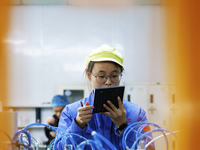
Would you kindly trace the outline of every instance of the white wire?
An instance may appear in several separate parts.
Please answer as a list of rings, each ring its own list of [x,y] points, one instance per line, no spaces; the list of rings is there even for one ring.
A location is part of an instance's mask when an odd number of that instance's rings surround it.
[[[154,138],[149,142],[146,144],[145,149],[152,143],[156,140],[164,136],[163,134]],[[172,133],[170,133],[165,133],[165,135],[168,135]],[[174,131],[173,133],[180,132],[178,131]]]

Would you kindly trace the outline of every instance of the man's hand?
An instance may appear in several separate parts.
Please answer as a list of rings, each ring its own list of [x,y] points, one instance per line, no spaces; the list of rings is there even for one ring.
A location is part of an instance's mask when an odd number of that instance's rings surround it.
[[[110,117],[114,123],[115,123],[117,127],[121,126],[122,124],[126,122],[126,110],[123,103],[120,98],[121,97],[117,97],[119,108],[117,109],[115,105],[110,101],[108,99],[107,103],[111,106],[109,107],[105,104],[103,104],[104,108],[108,110],[108,112],[104,112],[101,114],[104,114]]]
[[[75,120],[78,126],[83,129],[87,123],[91,120],[92,114],[90,109],[92,109],[95,107],[93,106],[89,106],[89,102],[87,101],[85,105],[83,107],[79,107],[78,110],[78,112]]]

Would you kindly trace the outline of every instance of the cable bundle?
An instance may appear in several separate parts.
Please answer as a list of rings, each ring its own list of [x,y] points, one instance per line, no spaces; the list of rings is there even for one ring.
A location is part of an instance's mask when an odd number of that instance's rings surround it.
[[[22,129],[20,130],[18,130],[13,137],[11,141],[12,141],[12,149],[16,148],[16,147],[20,148],[21,146],[23,150],[27,150],[32,149],[31,146],[31,136],[26,130]]]
[[[24,150],[32,150],[37,149],[39,144],[35,138],[33,137],[31,137],[30,133],[26,130],[29,128],[33,126],[42,126],[40,125],[47,127],[51,129],[56,133],[57,128],[49,125],[38,123],[34,123],[29,125],[23,129],[17,131],[14,135],[11,141],[12,143],[12,148],[10,149],[14,150],[16,148],[22,148]]]
[[[57,138],[56,139],[54,143],[54,150],[58,149],[56,147],[59,141],[64,137],[65,141],[65,144],[63,146],[67,147],[70,150],[73,148],[73,150],[84,150],[87,145],[87,149],[88,148],[90,147],[93,150],[97,150],[101,149],[102,150],[106,150],[103,146],[102,142],[103,143],[107,144],[112,150],[117,150],[113,144],[107,139],[100,134],[94,131],[91,133],[94,139],[92,140],[87,139],[82,136],[78,135],[79,134],[70,133],[66,133],[61,135]],[[78,143],[76,141],[79,141],[82,141]],[[76,137],[76,140],[74,140]],[[78,138],[80,139],[77,139]]]
[[[23,150],[32,150],[37,149],[38,145],[39,145],[37,141],[27,132],[27,129],[33,126],[44,126],[49,128],[54,131],[57,137],[56,139],[52,140],[50,144],[48,145],[47,150],[57,150],[57,145],[60,140],[64,140],[64,142],[63,149],[76,150],[84,150],[87,146],[87,148],[90,147],[90,149],[95,150],[105,150],[103,143],[107,145],[110,149],[114,150],[118,149],[106,138],[100,134],[94,131],[92,131],[91,135],[93,136],[93,140],[91,139],[87,139],[84,137],[80,135],[73,133],[68,133],[63,129],[45,124],[39,123],[34,123],[29,125],[23,129],[17,131],[13,137],[11,141],[12,141],[12,150],[16,147],[22,147]],[[145,150],[150,146],[154,146],[153,143],[156,139],[161,137],[152,138],[152,133],[155,132],[161,132],[163,137],[165,138],[166,145],[166,149],[168,150],[168,140],[166,136],[168,134],[173,134],[176,138],[176,136],[172,131],[164,129],[157,125],[153,123],[143,122],[138,122],[130,124],[129,124],[123,133],[122,143],[123,145],[123,150]],[[145,128],[151,126],[155,127],[155,129],[144,131]],[[130,139],[131,138],[127,137],[131,135],[133,135],[135,140],[131,142],[131,146],[130,143]]]
[[[71,149],[72,149],[73,146],[73,150],[76,150],[78,146],[78,143],[76,141],[80,140],[83,141],[88,141],[87,139],[80,135],[73,133],[64,133],[64,134],[62,133],[59,137],[55,139],[53,149],[57,149],[56,147],[58,143],[61,139],[61,138],[65,137],[65,142],[64,146],[66,146],[66,148]],[[60,130],[60,131],[64,131],[62,129],[58,128],[58,132]],[[76,140],[73,139],[76,138]]]
[[[156,137],[155,140],[152,136],[152,133],[155,132],[161,132],[163,135],[165,139],[166,146],[166,150],[168,150],[168,140],[166,136],[168,134],[173,134],[176,138],[176,136],[172,131],[165,129],[164,129],[157,125],[153,123],[143,122],[137,122],[128,126],[124,131],[122,140],[123,146],[123,150],[130,150],[128,149],[135,150],[145,150],[150,146],[151,148],[151,145],[149,145],[154,143],[152,142],[156,140]],[[130,133],[135,133],[132,135],[135,135],[135,139],[136,139],[133,143],[131,147],[131,149],[127,144],[127,138]],[[144,132],[144,128],[148,126],[152,126],[156,128],[155,129],[147,131]],[[144,144],[141,148],[141,143],[144,142]]]

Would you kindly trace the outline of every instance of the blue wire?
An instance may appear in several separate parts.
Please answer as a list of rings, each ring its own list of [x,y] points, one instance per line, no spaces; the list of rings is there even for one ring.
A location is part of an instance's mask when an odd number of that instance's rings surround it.
[[[55,139],[54,143],[53,150],[56,150],[56,147],[61,138],[62,138],[67,134],[68,134],[67,132],[66,134],[62,134],[62,135]]]
[[[62,137],[67,136],[68,139],[68,136],[73,135],[78,137],[82,139],[87,141],[88,140],[84,137],[80,135],[73,133],[66,133],[64,134],[63,134],[57,138],[55,140],[54,145],[53,149],[54,147],[54,150],[56,150],[56,147],[61,138],[64,138]],[[75,149],[77,148],[75,147],[74,147]],[[74,146],[74,145],[73,144],[73,146]]]
[[[130,126],[126,127],[126,129],[124,131],[122,139],[123,149],[124,150],[126,150],[126,140],[128,135],[131,131],[130,127],[131,129],[133,126],[133,130],[134,129],[141,124],[147,123],[145,122],[136,122],[134,123],[128,125]],[[135,129],[134,132],[137,132]]]
[[[53,143],[54,145],[55,137],[53,140],[52,139],[50,143],[47,147],[47,149],[49,149],[53,148]]]
[[[76,144],[75,140],[72,139],[74,138],[70,135],[69,134],[65,140],[65,145],[69,144],[67,142],[68,137],[71,142],[74,148],[76,148],[77,142]]]
[[[50,125],[39,123],[33,123],[31,124],[30,124],[23,129],[26,130],[31,127],[34,126],[44,126],[49,128],[53,130],[56,130],[58,128]]]
[[[77,147],[78,150],[82,149],[83,150],[84,150],[85,146],[88,145],[92,148],[92,150],[94,149],[95,150],[96,145],[97,146],[95,142],[96,141],[90,140],[86,140],[88,141],[84,141],[80,143]],[[98,147],[97,148],[98,150]]]
[[[95,131],[93,131],[92,134],[94,138],[94,139],[98,140],[98,138],[96,137],[98,137],[102,140],[113,150],[113,149],[116,150],[117,150],[115,146],[106,138],[100,134]]]
[[[99,137],[98,137],[94,135],[93,134],[97,133],[94,131],[93,130],[92,134],[95,142],[97,146],[98,149],[102,149],[103,148],[104,149]]]
[[[144,134],[142,132],[145,127],[149,126],[149,124],[144,124],[146,125],[142,124],[138,129],[138,132],[136,133],[136,137],[138,137],[142,134]],[[149,139],[153,139],[153,137],[149,136],[147,137],[149,138],[146,138],[145,142],[145,146],[147,142],[148,140]],[[138,134],[139,134],[139,135],[138,136]],[[140,143],[140,142],[139,141],[139,143]]]
[[[134,123],[133,123],[129,125],[128,126],[124,131],[123,138],[122,137],[123,150],[126,150],[126,145],[127,147],[126,142],[128,140],[126,140],[129,133],[132,131],[131,128],[135,129],[136,128],[139,126],[140,127],[146,124],[146,125],[150,125],[154,126],[158,128],[159,128],[161,127],[153,123],[145,122],[136,122]],[[142,131],[139,132],[138,130],[134,130],[134,132],[135,132],[138,133],[136,132],[140,133]],[[152,138],[152,137],[147,135],[148,137],[146,138]],[[136,136],[135,139],[137,139],[137,136],[135,135]]]
[[[77,147],[78,150],[84,150],[85,147],[87,143],[85,142],[87,141],[84,141],[80,143]]]

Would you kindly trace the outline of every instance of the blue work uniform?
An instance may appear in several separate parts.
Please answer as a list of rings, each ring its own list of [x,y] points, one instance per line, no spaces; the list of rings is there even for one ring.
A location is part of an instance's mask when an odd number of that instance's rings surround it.
[[[81,100],[84,105],[87,101],[89,101],[89,105],[93,105],[94,94],[92,91],[88,98],[87,97],[68,105],[66,105],[62,112],[59,123],[58,127],[64,129],[66,132],[71,133],[75,133],[84,137],[88,139],[92,139],[93,141],[93,138],[91,134],[92,131],[97,131],[95,132],[99,133],[108,140],[115,146],[117,150],[122,150],[122,143],[123,131],[120,135],[117,131],[116,125],[114,124],[109,116],[100,113],[96,113],[92,114],[92,118],[91,119],[86,126],[82,129],[77,125],[75,121],[75,117],[77,116],[77,109],[81,106],[80,102]],[[139,106],[135,104],[125,100],[123,100],[124,105],[127,113],[126,118],[128,120],[129,124],[141,121],[143,121],[147,122],[146,114],[144,110]],[[55,147],[60,150],[60,149],[64,149],[65,140],[63,135],[60,141],[56,143]],[[135,136],[131,136],[131,141],[135,141]],[[128,141],[128,144],[130,148],[133,143],[131,142],[130,144]],[[77,144],[79,139],[75,138]],[[106,143],[104,143],[103,146],[107,147]]]

